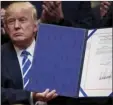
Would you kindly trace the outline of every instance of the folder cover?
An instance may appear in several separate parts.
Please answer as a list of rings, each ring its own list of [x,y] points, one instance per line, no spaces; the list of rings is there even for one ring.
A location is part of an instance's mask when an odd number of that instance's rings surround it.
[[[40,24],[38,33],[37,35],[36,44],[33,61],[31,69],[29,72],[30,72],[30,82],[27,88],[27,90],[38,92],[42,92],[46,90],[45,89],[49,88],[51,90],[56,89],[57,93],[61,96],[73,97],[77,97],[79,95],[80,81],[81,75],[85,48],[86,40],[87,30],[78,28],[67,27],[54,25],[46,24]]]

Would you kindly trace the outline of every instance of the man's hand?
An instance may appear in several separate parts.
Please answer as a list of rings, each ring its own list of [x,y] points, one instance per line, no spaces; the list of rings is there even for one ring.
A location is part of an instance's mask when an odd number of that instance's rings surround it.
[[[109,7],[111,4],[109,1],[102,1],[100,4],[100,11],[101,17],[105,16],[108,11]]]
[[[62,19],[64,18],[63,12],[62,9],[62,2],[60,1],[44,1],[42,7],[43,9],[41,17],[41,22],[49,23],[50,22],[58,22]]]
[[[3,21],[5,13],[5,9],[3,8],[0,9],[1,18]]]
[[[46,89],[44,92],[40,93],[33,93],[33,99],[35,99],[37,101],[41,101],[46,102],[53,99],[57,97],[58,95],[56,92],[56,90],[49,91],[49,89]]]

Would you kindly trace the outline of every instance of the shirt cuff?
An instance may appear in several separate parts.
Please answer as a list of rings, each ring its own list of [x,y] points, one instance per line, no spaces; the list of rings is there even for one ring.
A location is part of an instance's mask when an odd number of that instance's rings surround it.
[[[31,91],[30,98],[30,105],[34,105],[33,98],[33,93]]]
[[[37,105],[47,105],[47,102],[39,101],[38,101],[34,104]]]

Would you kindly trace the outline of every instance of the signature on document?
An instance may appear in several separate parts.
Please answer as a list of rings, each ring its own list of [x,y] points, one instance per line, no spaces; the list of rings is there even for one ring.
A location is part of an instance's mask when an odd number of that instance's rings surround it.
[[[99,80],[103,80],[107,79],[110,80],[111,79],[112,81],[112,70],[110,73],[108,69],[104,70],[106,71],[100,73]]]

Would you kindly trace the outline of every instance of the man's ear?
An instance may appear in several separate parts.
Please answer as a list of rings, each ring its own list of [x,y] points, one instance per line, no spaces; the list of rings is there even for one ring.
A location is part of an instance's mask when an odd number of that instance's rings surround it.
[[[3,25],[4,27],[4,29],[6,33],[8,32],[8,28],[5,21]]]
[[[36,19],[35,24],[34,32],[37,32],[38,30],[38,19],[37,21]]]

